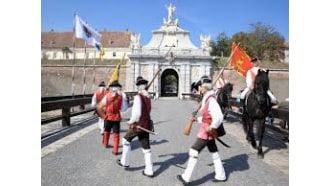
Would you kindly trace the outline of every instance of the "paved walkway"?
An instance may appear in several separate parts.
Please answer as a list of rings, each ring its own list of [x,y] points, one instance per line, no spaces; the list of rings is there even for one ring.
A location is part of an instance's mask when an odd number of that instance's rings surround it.
[[[155,178],[150,178],[143,176],[141,172],[144,168],[144,161],[143,154],[137,139],[132,142],[131,161],[130,168],[126,170],[116,164],[116,159],[121,158],[122,144],[119,149],[120,154],[116,156],[111,153],[111,148],[105,149],[102,145],[101,141],[102,139],[95,123],[42,148],[41,151],[42,156],[41,163],[42,172],[41,177],[41,184],[46,186],[55,185],[84,185],[88,186],[95,185],[162,185],[166,186],[171,185],[182,185],[176,178],[176,174],[181,174],[186,166],[188,158],[188,151],[190,147],[194,142],[198,127],[196,123],[190,136],[186,136],[182,133],[184,126],[197,104],[195,101],[182,101],[175,99],[162,99],[153,101],[153,109],[151,115],[155,123],[155,127],[159,135],[151,135],[151,141],[152,157],[154,164]],[[280,186],[289,185],[289,145],[266,136],[264,143],[265,158],[262,160],[257,158],[256,151],[246,143],[240,123],[234,120],[233,121],[224,123],[227,135],[222,139],[233,148],[226,148],[217,142],[224,165],[228,179],[225,183],[214,183],[210,181],[214,176],[214,168],[211,156],[207,149],[203,150],[200,155],[192,177],[192,185],[227,185],[246,186],[265,185]],[[121,127],[121,138],[127,130],[126,122],[123,121]],[[130,115],[130,110],[123,116],[125,121]],[[268,136],[273,135],[268,130]]]

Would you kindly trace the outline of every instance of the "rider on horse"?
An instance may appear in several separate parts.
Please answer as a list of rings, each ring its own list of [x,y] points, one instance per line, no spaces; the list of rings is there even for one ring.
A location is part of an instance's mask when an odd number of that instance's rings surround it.
[[[260,62],[258,58],[256,57],[252,59],[251,62],[253,66],[252,68],[247,71],[246,77],[246,81],[247,87],[242,91],[240,95],[241,102],[244,106],[244,101],[247,94],[251,90],[253,90],[254,86],[255,78],[257,74],[259,69],[261,69],[265,71],[265,69],[260,68]],[[269,89],[267,92],[267,93],[271,100],[271,103],[277,106],[278,102],[276,98]]]

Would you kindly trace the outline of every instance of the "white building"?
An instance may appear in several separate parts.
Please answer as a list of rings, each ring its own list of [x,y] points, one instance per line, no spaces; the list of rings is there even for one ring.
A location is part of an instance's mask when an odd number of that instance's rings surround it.
[[[73,59],[75,54],[75,59],[84,59],[85,51],[85,44],[84,40],[80,39],[74,39],[74,32],[58,32],[52,31],[48,32],[41,32],[41,59],[57,60],[68,59]],[[127,55],[130,51],[131,32],[126,31],[118,32],[100,31],[101,36],[102,34],[101,41],[103,48],[104,46],[105,54],[102,59],[121,59],[125,52]],[[87,45],[86,48],[86,58],[89,59],[95,58],[99,58],[99,52],[97,52],[93,46]],[[67,53],[67,54],[63,51],[64,47],[68,47],[72,53]]]
[[[127,77],[126,82],[127,89],[136,90],[135,81],[138,76],[142,76],[148,80],[151,81],[156,73],[160,70],[159,74],[155,79],[148,91],[155,92],[159,96],[176,96],[180,98],[181,93],[190,92],[191,83],[198,81],[200,77],[206,75],[212,77],[213,67],[212,58],[210,55],[210,48],[209,44],[210,40],[210,36],[201,36],[202,47],[198,48],[190,41],[189,32],[179,27],[178,19],[174,19],[174,13],[175,7],[171,5],[168,7],[169,15],[167,20],[164,18],[162,26],[158,29],[152,32],[152,37],[148,44],[144,46],[140,46],[139,44],[134,44],[129,55],[131,63],[130,73]],[[139,39],[139,35],[135,35]]]

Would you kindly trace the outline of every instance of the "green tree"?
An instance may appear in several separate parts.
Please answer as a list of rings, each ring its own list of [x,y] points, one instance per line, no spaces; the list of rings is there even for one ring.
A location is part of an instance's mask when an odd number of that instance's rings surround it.
[[[283,36],[272,26],[259,22],[250,24],[252,31],[248,33],[241,32],[236,34],[232,37],[232,41],[240,42],[240,44],[247,52],[251,57],[257,56],[261,59],[264,59],[272,61],[279,61],[284,59],[284,52],[283,48],[285,40]]]
[[[236,43],[240,43],[240,47],[246,51],[248,55],[252,57],[257,56],[261,59],[272,61],[280,61],[285,58],[284,49],[284,44],[285,40],[283,36],[272,26],[259,22],[250,24],[251,28],[251,32],[240,32],[236,33],[230,38],[227,37],[225,33],[220,33],[215,41],[211,41],[212,52],[211,53],[212,56],[224,56],[229,57],[231,50],[231,43],[235,41]],[[216,57],[214,63],[219,66],[223,65],[226,61],[222,58]]]
[[[221,56],[221,57],[225,56],[229,56],[231,51],[230,50],[231,42],[229,37],[223,32],[219,34],[216,40],[217,41],[211,41],[210,45],[212,48],[212,50],[211,55],[214,56]]]
[[[231,42],[235,42],[240,44],[240,48],[244,49],[247,53],[249,55],[253,54],[254,52],[253,42],[254,38],[252,34],[247,33],[243,32],[239,32],[235,34],[234,34],[231,39]]]
[[[219,34],[216,40],[217,41],[211,41],[210,44],[211,48],[212,46],[211,56],[215,56],[214,63],[217,67],[219,67],[225,65],[226,61],[227,58],[224,58],[224,56],[229,56],[231,51],[229,50],[231,50],[230,45],[231,47],[231,41],[229,37],[223,32]]]

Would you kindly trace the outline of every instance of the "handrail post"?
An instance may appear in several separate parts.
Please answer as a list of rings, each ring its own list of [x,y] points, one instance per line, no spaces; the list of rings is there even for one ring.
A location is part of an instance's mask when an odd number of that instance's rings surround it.
[[[64,107],[66,108],[62,108],[62,117],[63,115],[62,122],[62,127],[70,126],[70,107]]]

